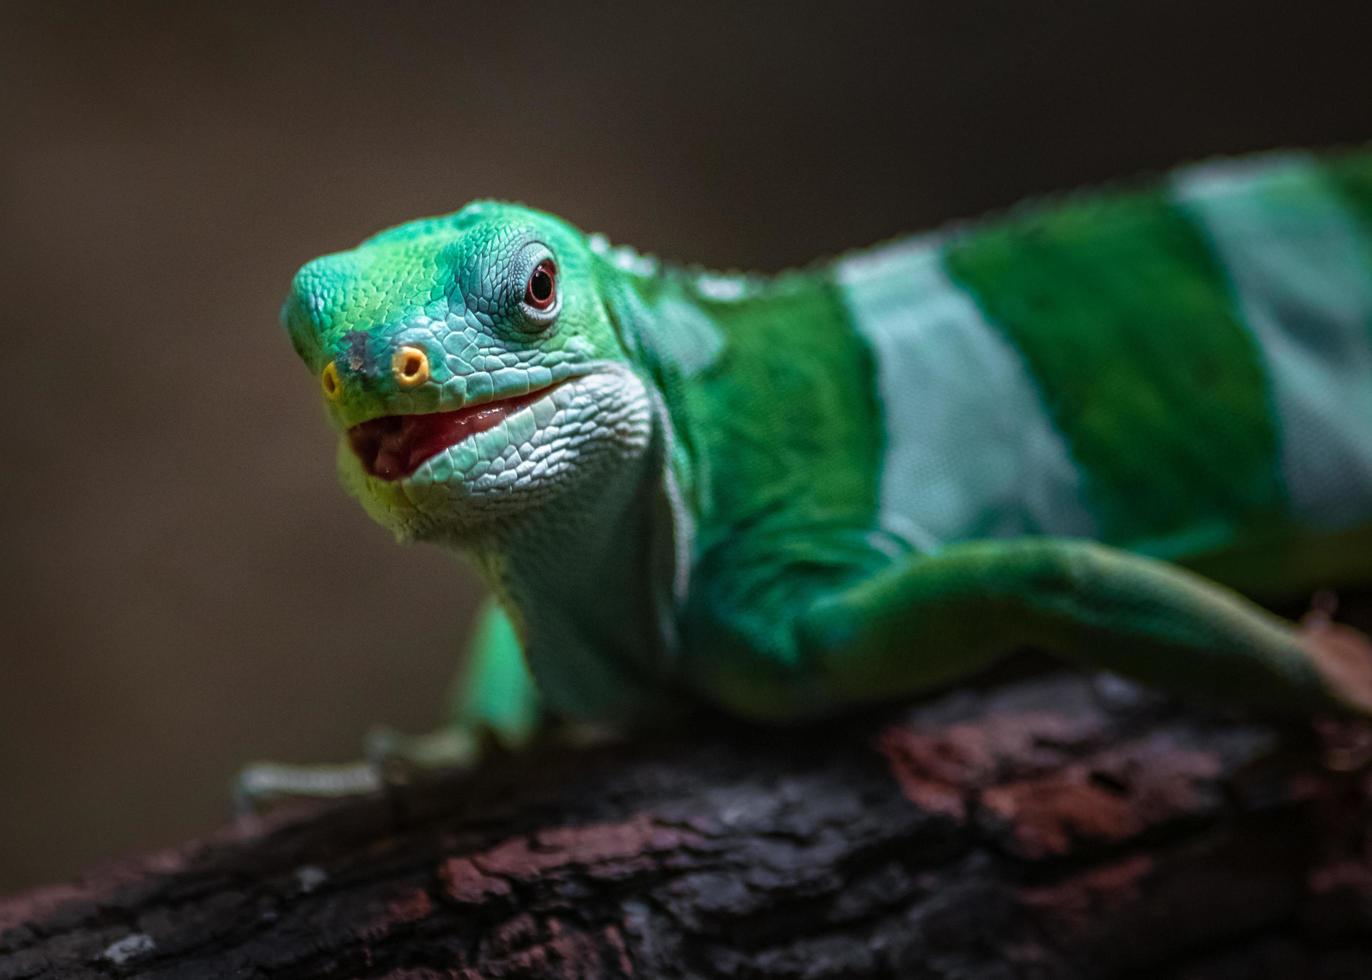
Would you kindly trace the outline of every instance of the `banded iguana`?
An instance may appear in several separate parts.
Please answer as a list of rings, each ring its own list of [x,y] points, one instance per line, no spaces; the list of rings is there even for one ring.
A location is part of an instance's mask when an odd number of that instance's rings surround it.
[[[1188,696],[1271,712],[1372,711],[1372,673],[1361,634],[1327,625],[1301,630],[1243,598],[1372,579],[1372,151],[1319,157],[1288,153],[1188,166],[1147,187],[1023,208],[1004,218],[898,240],[806,269],[767,277],[676,269],[527,207],[481,200],[449,215],[408,222],[303,267],[282,312],[293,347],[321,385],[339,437],[341,479],[370,515],[405,541],[431,541],[469,554],[494,592],[453,710],[455,745],[482,726],[515,744],[529,736],[540,714],[641,723],[700,700],[750,718],[787,722],[948,684],[1025,644]],[[258,771],[257,789],[296,785],[280,773]]]

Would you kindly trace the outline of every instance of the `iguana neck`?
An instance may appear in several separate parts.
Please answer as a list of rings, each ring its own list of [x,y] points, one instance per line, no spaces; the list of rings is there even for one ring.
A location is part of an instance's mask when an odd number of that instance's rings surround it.
[[[553,710],[559,714],[600,718],[632,717],[654,697],[670,652],[664,649],[665,624],[658,622],[656,595],[672,586],[654,566],[652,542],[672,530],[659,526],[661,515],[654,502],[662,476],[660,454],[651,446],[638,457],[626,460],[601,478],[589,480],[548,505],[502,523],[467,547],[512,618],[523,642],[530,669]]]

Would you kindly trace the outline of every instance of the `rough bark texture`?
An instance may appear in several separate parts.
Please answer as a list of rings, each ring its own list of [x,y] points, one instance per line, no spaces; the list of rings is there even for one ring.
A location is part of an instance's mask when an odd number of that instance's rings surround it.
[[[952,694],[906,711],[802,731],[758,732],[703,718],[687,733],[580,751],[552,747],[454,779],[397,790],[387,798],[297,809],[183,848],[0,903],[0,978],[90,977],[888,977],[1372,977],[1372,781],[1364,769],[1367,730],[1352,725],[1277,729],[1182,709],[1123,691],[1104,697],[1080,677],[1058,674]]]

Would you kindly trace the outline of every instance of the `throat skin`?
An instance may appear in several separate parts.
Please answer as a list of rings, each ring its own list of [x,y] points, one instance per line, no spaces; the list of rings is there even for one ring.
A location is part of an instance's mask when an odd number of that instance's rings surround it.
[[[529,667],[544,703],[554,714],[571,718],[640,723],[661,716],[673,698],[670,693],[675,624],[662,621],[663,606],[658,597],[671,594],[671,570],[655,567],[653,542],[672,535],[656,502],[662,477],[655,440],[643,453],[567,491],[556,503],[500,522],[476,541],[463,543],[514,623]]]

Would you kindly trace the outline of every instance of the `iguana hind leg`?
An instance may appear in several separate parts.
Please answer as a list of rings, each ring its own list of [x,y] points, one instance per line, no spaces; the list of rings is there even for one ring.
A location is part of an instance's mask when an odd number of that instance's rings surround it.
[[[1300,714],[1339,709],[1372,714],[1372,670],[1359,668],[1345,643],[1334,656],[1325,644],[1224,587],[1171,565],[1080,539],[1026,538],[962,543],[932,555],[906,558],[854,581],[809,592],[789,584],[788,593],[806,598],[782,628],[780,644],[723,642],[739,665],[711,664],[702,669],[718,699],[750,714],[779,717],[819,713],[847,704],[899,696],[948,684],[1020,647],[1032,646],[1092,668],[1114,672],[1184,697],[1281,714]]]

